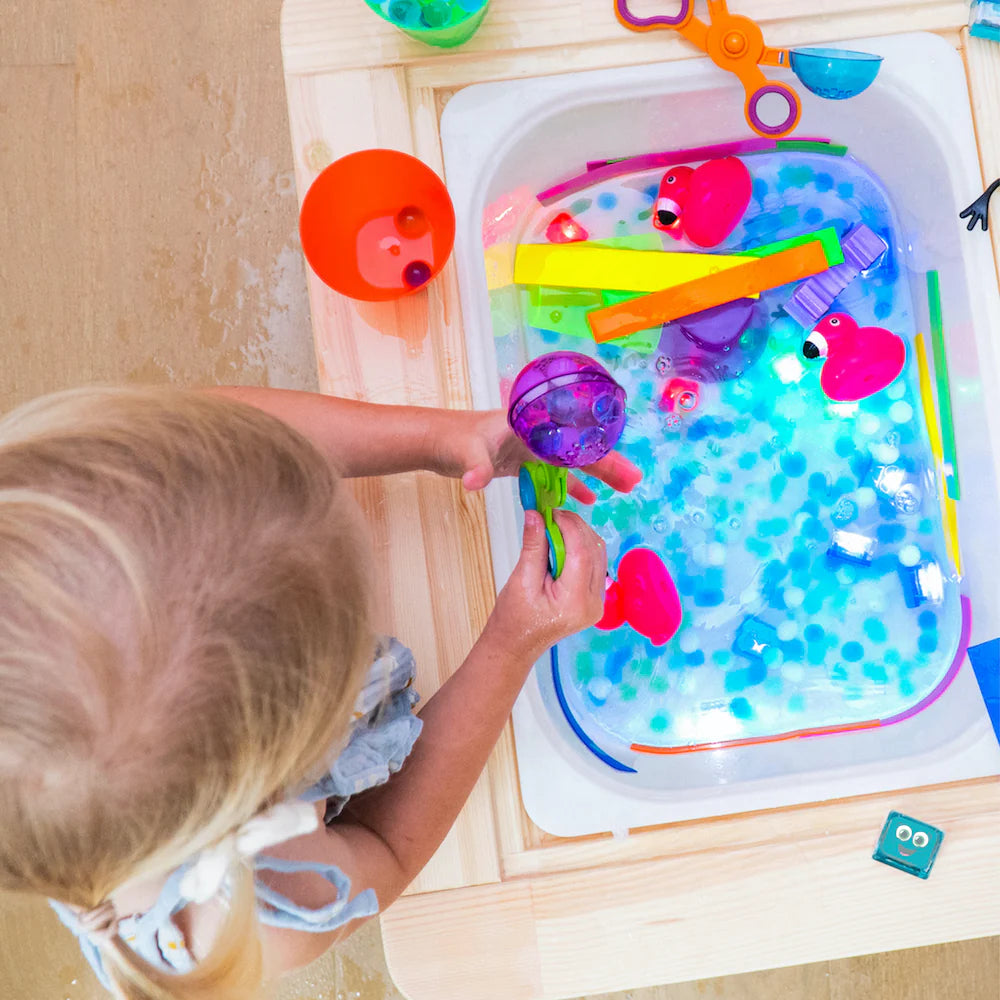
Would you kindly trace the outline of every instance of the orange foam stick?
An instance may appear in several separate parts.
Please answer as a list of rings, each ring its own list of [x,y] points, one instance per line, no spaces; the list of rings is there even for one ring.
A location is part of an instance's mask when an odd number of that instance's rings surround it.
[[[767,257],[750,260],[745,264],[590,312],[587,320],[596,341],[602,343],[673,320],[817,274],[828,269],[829,265],[822,243],[818,240],[779,252]]]

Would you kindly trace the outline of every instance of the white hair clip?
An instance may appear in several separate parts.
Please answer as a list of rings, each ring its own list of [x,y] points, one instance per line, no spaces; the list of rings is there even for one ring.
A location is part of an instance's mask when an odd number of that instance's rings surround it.
[[[312,832],[318,828],[320,822],[314,804],[297,800],[281,803],[255,816],[217,843],[201,852],[194,860],[181,879],[179,891],[182,898],[193,903],[204,903],[216,895],[222,888],[232,867],[241,860],[253,857],[266,848]]]

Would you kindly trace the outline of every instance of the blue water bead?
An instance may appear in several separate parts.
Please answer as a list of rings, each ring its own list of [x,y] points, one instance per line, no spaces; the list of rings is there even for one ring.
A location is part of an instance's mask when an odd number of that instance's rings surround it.
[[[938,641],[936,632],[923,632],[918,639],[918,649],[924,653],[930,653],[935,651],[938,645]]]
[[[881,643],[885,641],[887,637],[887,630],[883,622],[879,619],[872,617],[865,619],[863,626],[866,636],[873,642]]]
[[[756,452],[743,452],[738,459],[738,464],[741,469],[748,470],[752,468],[758,462],[758,456]]]
[[[849,641],[842,646],[841,653],[844,658],[850,662],[856,662],[862,659],[864,655],[864,648],[859,642],[853,641]]]
[[[686,655],[686,663],[690,666],[697,666],[702,665],[705,661],[705,653],[701,650],[696,650]]]
[[[841,201],[849,201],[853,198],[854,192],[854,187],[852,183],[844,182],[837,183],[837,195]]]
[[[782,643],[782,653],[786,662],[800,662],[804,659],[806,652],[806,644],[799,639],[793,639],[786,642]]]
[[[732,700],[730,704],[730,710],[733,716],[740,719],[749,719],[753,717],[753,709],[749,701],[745,698],[739,697]]]
[[[771,543],[764,541],[750,535],[745,541],[745,548],[757,558],[762,560],[768,558],[772,553],[772,547]]]
[[[918,617],[918,625],[920,629],[925,631],[937,628],[937,617],[934,612],[925,609]]]
[[[787,532],[789,525],[787,518],[781,517],[777,517],[761,520],[758,524],[758,535],[763,538],[780,536]]]
[[[805,697],[801,694],[795,694],[788,699],[787,708],[790,712],[797,713],[803,712],[805,709]]]
[[[874,682],[880,684],[885,684],[888,680],[888,673],[883,665],[870,662],[866,662],[863,667],[863,671],[864,675]]]
[[[906,529],[904,525],[897,523],[887,523],[878,526],[876,533],[879,541],[886,545],[893,544],[903,541],[906,536]]]
[[[606,210],[610,210],[616,207],[618,203],[618,198],[614,193],[606,191],[597,196],[597,204],[599,208]]]
[[[650,719],[649,727],[652,732],[661,733],[665,731],[670,724],[670,720],[669,716],[661,712]]]
[[[800,571],[805,569],[810,565],[811,557],[807,550],[796,548],[788,557],[786,561],[787,565],[791,571]]]
[[[800,452],[785,452],[780,459],[780,466],[785,475],[791,478],[796,478],[804,474],[807,467],[807,461],[804,455]]]
[[[617,649],[612,652],[607,659],[605,670],[605,674],[610,681],[614,684],[621,683],[624,667],[629,663],[632,658],[632,650],[628,645]]]
[[[817,191],[822,192],[830,191],[833,187],[834,183],[833,177],[828,172],[820,172],[815,175],[814,182]]]
[[[803,222],[810,226],[819,226],[823,220],[823,211],[817,207],[811,207],[803,214]]]
[[[777,503],[783,495],[788,482],[788,477],[780,473],[775,475],[771,478],[769,486],[771,499],[772,503]]]
[[[855,450],[855,445],[853,439],[847,436],[842,436],[837,439],[835,443],[835,451],[838,456],[844,458],[852,454]]]

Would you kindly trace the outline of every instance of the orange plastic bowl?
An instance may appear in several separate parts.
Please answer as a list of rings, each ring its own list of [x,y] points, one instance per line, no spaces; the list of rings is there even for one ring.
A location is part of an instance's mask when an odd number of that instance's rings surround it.
[[[347,155],[326,167],[307,191],[300,213],[300,234],[305,256],[317,276],[331,288],[352,298],[370,302],[396,299],[419,290],[444,267],[453,247],[456,221],[450,198],[442,180],[421,161],[405,153],[386,149],[370,149]]]

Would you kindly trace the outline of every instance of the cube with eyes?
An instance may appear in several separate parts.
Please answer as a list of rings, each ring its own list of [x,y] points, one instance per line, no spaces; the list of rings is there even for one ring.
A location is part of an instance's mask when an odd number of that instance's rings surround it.
[[[923,879],[927,878],[934,863],[944,835],[942,831],[930,825],[892,810],[885,822],[873,855],[874,859]]]

